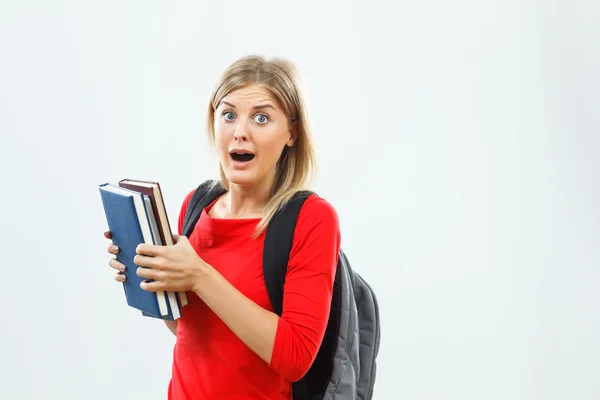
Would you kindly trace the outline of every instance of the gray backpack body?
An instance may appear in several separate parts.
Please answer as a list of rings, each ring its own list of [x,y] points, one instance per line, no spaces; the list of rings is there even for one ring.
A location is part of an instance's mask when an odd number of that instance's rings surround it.
[[[372,400],[377,367],[376,360],[379,351],[380,335],[379,309],[375,293],[366,281],[357,273],[353,271],[344,252],[340,250],[334,284],[330,315],[324,337],[316,358],[307,373],[299,381],[292,383],[294,400]],[[312,195],[311,191],[301,191],[274,216],[267,229],[263,254],[263,269],[267,289],[275,313],[282,315],[283,287],[297,218],[305,199]],[[182,234],[189,237],[203,209],[226,191],[218,181],[206,181],[198,187],[189,204],[185,218]]]

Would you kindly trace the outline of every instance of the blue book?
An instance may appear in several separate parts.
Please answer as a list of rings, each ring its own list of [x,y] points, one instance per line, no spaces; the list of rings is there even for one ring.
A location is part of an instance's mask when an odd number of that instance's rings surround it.
[[[123,283],[126,300],[128,305],[141,311],[145,315],[157,318],[173,320],[164,292],[151,292],[143,290],[140,285],[144,278],[137,276],[137,270],[138,266],[134,264],[133,260],[136,254],[136,248],[141,243],[156,244],[147,208],[147,200],[143,194],[111,184],[100,184],[99,188],[108,226],[111,233],[113,243],[121,249],[115,258],[127,267],[124,273],[127,279]]]

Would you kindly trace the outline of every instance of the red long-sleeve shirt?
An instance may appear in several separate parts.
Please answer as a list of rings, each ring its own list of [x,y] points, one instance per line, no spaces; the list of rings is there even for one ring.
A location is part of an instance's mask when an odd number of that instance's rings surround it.
[[[335,209],[322,198],[312,194],[305,202],[299,214],[290,255],[284,291],[283,313],[278,323],[271,361],[267,363],[245,345],[195,293],[188,292],[188,305],[182,308],[178,326],[169,393],[169,400],[258,399],[291,400],[291,382],[300,379],[308,369],[316,356],[327,323],[340,241],[338,218]],[[259,219],[217,219],[207,215],[214,202],[204,210],[189,240],[202,259],[212,266],[247,297],[269,311],[273,311],[265,285],[262,267],[264,233],[255,240],[251,238]],[[178,228],[181,235],[184,216],[193,191],[186,196],[180,212]]]

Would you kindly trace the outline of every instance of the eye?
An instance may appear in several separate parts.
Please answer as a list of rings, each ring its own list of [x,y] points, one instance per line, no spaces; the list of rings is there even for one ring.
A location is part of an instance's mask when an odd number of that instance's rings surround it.
[[[235,117],[233,113],[229,111],[226,111],[222,113],[226,121],[232,121]]]
[[[254,117],[255,121],[261,124],[268,122],[268,117],[264,114],[259,114]]]

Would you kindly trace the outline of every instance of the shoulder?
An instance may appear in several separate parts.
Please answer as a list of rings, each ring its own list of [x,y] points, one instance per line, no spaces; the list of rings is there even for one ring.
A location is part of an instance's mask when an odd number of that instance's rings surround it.
[[[328,201],[313,192],[305,201],[299,213],[296,228],[296,235],[301,236],[316,234],[339,234],[339,219],[338,214],[334,206]]]
[[[196,189],[193,189],[185,196],[181,206],[180,209],[178,218],[177,222],[178,230],[178,234],[182,234],[183,227],[184,221],[188,206],[192,197],[195,192]]]
[[[189,204],[193,196],[197,189],[198,188],[194,188],[187,193],[183,200],[182,207],[186,208]]]
[[[334,206],[328,201],[316,194],[311,194],[304,202],[298,216],[294,232],[289,266],[291,271],[311,271],[325,274],[330,279],[335,274],[337,258],[341,243],[341,236],[338,215]]]
[[[312,193],[305,201],[299,213],[299,223],[301,219],[324,219],[337,225],[339,223],[337,211],[331,203],[322,197],[315,193]]]
[[[196,187],[188,192],[184,198],[182,203],[181,206],[180,213],[185,213],[192,198],[196,190]]]
[[[181,206],[180,213],[185,213],[193,197],[196,192],[205,193],[209,190],[211,190],[219,184],[219,182],[215,180],[210,179],[205,181],[197,186],[191,189],[184,198]]]

